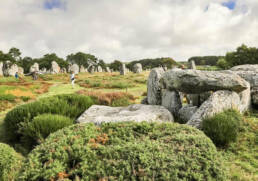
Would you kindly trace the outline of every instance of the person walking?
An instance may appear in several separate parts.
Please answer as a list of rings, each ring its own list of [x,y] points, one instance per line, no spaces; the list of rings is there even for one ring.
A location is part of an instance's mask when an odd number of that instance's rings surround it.
[[[75,76],[74,72],[72,70],[70,77],[71,82],[72,86],[72,88],[74,88]]]
[[[18,79],[19,77],[18,72],[15,73],[15,78]]]

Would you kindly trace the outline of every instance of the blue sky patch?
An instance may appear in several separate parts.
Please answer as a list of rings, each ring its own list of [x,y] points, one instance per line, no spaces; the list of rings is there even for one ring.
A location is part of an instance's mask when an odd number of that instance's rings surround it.
[[[230,1],[224,2],[221,4],[231,10],[233,10],[234,9],[236,5],[236,1],[234,0],[228,0]]]
[[[65,9],[65,3],[60,0],[46,0],[44,3],[44,9],[50,10],[52,9],[56,9],[54,8],[59,9]]]

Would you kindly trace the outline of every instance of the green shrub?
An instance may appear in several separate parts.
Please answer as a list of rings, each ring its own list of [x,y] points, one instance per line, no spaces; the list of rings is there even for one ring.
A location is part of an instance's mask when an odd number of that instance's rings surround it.
[[[144,123],[106,123],[99,127],[92,124],[76,124],[58,131],[52,134],[46,139],[44,143],[38,146],[29,154],[18,180],[55,180],[65,178],[68,180],[75,180],[75,178],[83,180],[226,180],[226,176],[221,158],[211,140],[205,136],[202,132],[194,128],[188,126],[171,123]]]
[[[130,101],[128,97],[124,97],[122,98],[116,99],[112,101],[111,106],[113,107],[126,106],[130,105]]]
[[[0,101],[5,101],[14,102],[16,98],[17,97],[11,94],[2,94],[4,95],[0,95]]]
[[[74,120],[84,112],[89,107],[94,104],[93,100],[89,97],[81,95],[71,94],[66,95],[60,95],[47,98],[44,98],[34,102],[18,106],[15,108],[8,112],[4,120],[4,125],[6,137],[9,142],[19,142],[21,134],[19,133],[19,129],[23,130],[22,129],[23,123],[32,121],[34,117],[46,113],[57,114],[66,116]]]
[[[60,115],[47,114],[44,114],[34,117],[32,121],[24,124],[23,127],[23,129],[21,133],[26,139],[34,140],[34,142],[40,141],[41,142],[51,133],[52,133],[60,129],[71,125],[74,121],[67,117]]]
[[[21,96],[20,98],[25,102],[29,101],[31,98],[32,97],[26,96]]]
[[[215,145],[220,146],[227,146],[230,142],[234,142],[236,139],[239,131],[241,127],[242,120],[242,116],[241,115],[238,111],[234,110],[230,109],[232,110],[227,110],[221,113],[219,113],[210,118],[204,119],[203,123],[202,124],[202,128],[204,132],[207,136],[211,138]]]
[[[17,175],[20,169],[22,164],[23,158],[22,156],[15,152],[15,150],[8,145],[1,143],[0,144],[0,180],[3,181],[9,181],[14,180],[14,179]]]

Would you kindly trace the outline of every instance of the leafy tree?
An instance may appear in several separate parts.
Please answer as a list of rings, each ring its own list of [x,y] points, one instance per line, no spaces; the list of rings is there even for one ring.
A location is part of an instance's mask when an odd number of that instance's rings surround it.
[[[66,59],[67,61],[68,62],[73,64],[74,63],[78,64],[79,66],[84,65],[82,66],[87,67],[91,64],[95,64],[97,63],[97,59],[94,55],[88,54],[86,54],[82,52],[77,52],[79,53],[73,54],[68,55]]]
[[[66,61],[59,57],[54,53],[50,54],[48,54],[44,55],[44,57],[39,59],[35,59],[35,61],[39,63],[39,65],[40,69],[44,68],[49,69],[51,68],[51,63],[52,61],[56,61],[58,65],[62,68],[64,67],[66,68],[68,67],[68,63]]]
[[[19,49],[14,47],[13,47],[9,50],[8,54],[12,57],[17,61],[21,59],[20,54],[21,56],[21,53]]]
[[[188,59],[188,62],[192,61],[193,60],[194,60],[196,65],[209,65],[213,66],[217,64],[217,61],[221,58],[225,58],[222,56],[194,56],[196,57],[192,57]]]
[[[109,64],[109,66],[112,70],[117,71],[119,71],[121,66],[122,66],[122,62],[118,60],[115,60],[115,61]]]
[[[99,61],[98,65],[102,67],[102,69],[106,69],[107,66],[103,60],[99,60]]]
[[[21,59],[18,63],[19,66],[23,67],[25,73],[28,73],[30,69],[30,67],[34,64],[35,60],[34,60],[30,57],[25,57]]]
[[[224,69],[230,68],[229,67],[229,66],[225,59],[226,58],[223,58],[219,59],[216,65],[221,68]]]
[[[15,59],[9,54],[5,54],[4,52],[0,51],[0,63],[2,61],[3,62],[8,61],[15,62]]]

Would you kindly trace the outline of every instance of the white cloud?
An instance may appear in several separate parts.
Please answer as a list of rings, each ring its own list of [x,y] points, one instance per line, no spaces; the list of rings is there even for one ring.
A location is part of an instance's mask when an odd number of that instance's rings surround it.
[[[45,0],[1,0],[0,5],[0,50],[8,51],[12,46],[20,48],[24,56],[40,57],[47,53],[56,52],[59,56],[64,57],[69,54],[79,51],[94,54],[107,62],[117,59],[126,61],[134,59],[157,57],[164,57],[168,56],[180,61],[185,60],[192,56],[203,55],[223,55],[228,51],[232,51],[238,46],[244,43],[250,46],[258,46],[258,36],[257,32],[258,26],[258,1],[254,0],[249,0],[243,1],[237,0],[235,9],[232,11],[220,4],[227,0],[123,0],[114,0],[110,1],[104,0],[75,0],[71,1],[65,0],[60,1],[65,4],[64,8],[54,8],[50,10],[44,9],[44,4]]]

